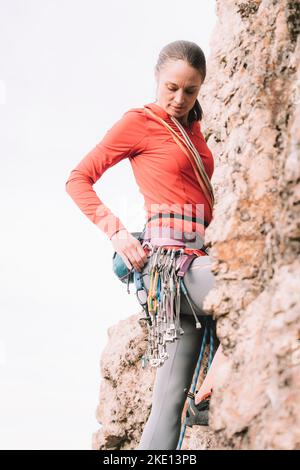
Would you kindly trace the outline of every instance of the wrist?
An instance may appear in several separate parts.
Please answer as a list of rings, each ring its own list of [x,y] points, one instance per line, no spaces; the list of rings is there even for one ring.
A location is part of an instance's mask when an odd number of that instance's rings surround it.
[[[111,240],[115,238],[116,238],[116,236],[120,231],[125,230],[126,230],[126,228],[122,228],[120,229],[113,233],[113,234],[110,239]]]

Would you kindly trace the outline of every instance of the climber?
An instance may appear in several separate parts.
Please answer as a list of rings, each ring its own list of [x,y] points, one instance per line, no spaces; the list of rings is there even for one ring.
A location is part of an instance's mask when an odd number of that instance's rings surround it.
[[[129,232],[121,221],[100,199],[92,187],[106,170],[124,159],[129,158],[136,181],[143,196],[146,213],[146,229],[143,239],[157,248],[163,247],[169,251],[171,263],[166,273],[165,284],[159,285],[168,295],[164,298],[169,300],[172,291],[169,281],[176,285],[178,278],[175,268],[176,256],[171,252],[174,247],[182,249],[185,255],[196,255],[183,278],[192,300],[192,304],[183,296],[176,305],[179,309],[181,323],[176,326],[185,332],[173,342],[168,342],[163,364],[157,368],[150,416],[145,426],[138,449],[176,449],[181,427],[181,416],[198,358],[203,329],[196,326],[191,304],[196,310],[201,325],[207,314],[203,309],[203,301],[209,291],[213,287],[214,277],[211,271],[211,260],[203,244],[205,232],[213,217],[214,194],[210,180],[214,170],[214,159],[201,131],[200,121],[204,114],[197,98],[206,74],[206,60],[202,50],[196,43],[180,40],[167,44],[160,53],[155,69],[155,78],[157,82],[156,100],[143,106],[129,109],[107,132],[102,139],[78,164],[72,171],[66,183],[66,190],[85,215],[111,240],[113,249],[122,257],[128,269],[144,274],[148,265],[147,252],[140,241]],[[209,374],[202,384],[195,399],[197,405],[213,387],[213,363]],[[152,309],[159,309],[164,306],[158,301]],[[167,230],[168,234],[161,235],[161,230]],[[167,302],[165,308],[170,309],[171,304]],[[190,415],[196,410],[190,408]]]

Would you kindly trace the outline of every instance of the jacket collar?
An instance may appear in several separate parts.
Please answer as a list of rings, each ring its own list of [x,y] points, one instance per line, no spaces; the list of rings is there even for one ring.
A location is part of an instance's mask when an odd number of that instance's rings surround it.
[[[170,116],[161,106],[154,102],[150,103],[143,105],[148,108],[154,112],[159,116],[164,119],[170,119]]]

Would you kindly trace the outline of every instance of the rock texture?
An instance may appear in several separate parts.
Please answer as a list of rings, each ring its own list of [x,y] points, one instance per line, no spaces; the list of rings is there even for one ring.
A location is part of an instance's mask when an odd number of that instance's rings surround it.
[[[93,434],[92,448],[100,450],[129,449],[135,449],[151,409],[151,402],[155,372],[148,367],[144,368],[141,359],[147,348],[147,329],[144,320],[140,320],[142,313],[130,317],[109,328],[108,332],[109,342],[102,354],[100,366],[102,379],[100,387],[99,404],[96,411],[96,418],[103,427]]]
[[[217,317],[217,333],[228,361],[219,374],[218,383],[212,402],[211,421],[218,447],[238,449],[300,449],[299,385],[300,277],[300,125],[300,3],[295,1],[252,0],[245,2],[228,0],[217,2],[218,23],[212,36],[208,75],[202,93],[208,143],[217,159],[217,167],[213,180],[217,202],[213,221],[206,231],[206,242],[211,245],[210,253],[214,261],[213,271],[217,279],[216,288],[207,295],[205,307]]]
[[[300,449],[300,351],[299,347],[300,333],[300,260],[300,34],[300,1],[277,0],[216,0],[218,21],[212,36],[207,76],[199,98],[205,114],[202,128],[215,158],[215,171],[212,182],[216,193],[216,203],[213,221],[206,231],[206,242],[209,246],[217,286],[207,295],[204,306],[217,320],[217,331],[227,362],[219,371],[211,404],[211,431],[204,432],[196,427],[188,429],[181,449]],[[101,365],[102,382],[97,417],[103,428],[93,434],[93,449],[135,449],[151,408],[151,395],[155,372],[143,369],[140,359],[146,348],[146,330],[137,320],[143,315],[135,315],[109,330],[111,339],[102,356]]]

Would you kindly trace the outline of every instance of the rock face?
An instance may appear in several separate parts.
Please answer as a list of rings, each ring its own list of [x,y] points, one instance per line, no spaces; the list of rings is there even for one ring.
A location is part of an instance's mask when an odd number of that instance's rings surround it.
[[[218,20],[211,39],[211,51],[207,61],[207,75],[199,99],[204,110],[202,129],[215,158],[215,172],[212,180],[216,197],[214,217],[206,232],[206,242],[209,246],[216,278],[215,288],[206,297],[204,307],[217,319],[217,333],[228,361],[218,372],[211,404],[210,431],[204,432],[196,427],[188,429],[181,449],[300,449],[300,322],[300,216],[300,2],[284,0],[216,1]],[[112,338],[102,356],[100,402],[96,415],[103,427],[93,435],[93,449],[135,449],[151,408],[151,395],[155,372],[143,369],[140,359],[146,348],[146,329],[137,322],[142,315],[135,315],[109,330]]]
[[[299,383],[300,281],[300,88],[300,3],[293,1],[254,0],[246,2],[228,0],[217,2],[217,12],[219,20],[211,39],[211,53],[208,63],[208,73],[202,95],[208,144],[216,158],[216,170],[213,181],[217,199],[213,221],[206,231],[206,242],[211,245],[210,255],[214,260],[213,270],[217,279],[216,288],[207,295],[205,307],[217,317],[217,333],[228,361],[227,367],[222,368],[212,402],[211,421],[218,446],[236,449],[300,449]]]
[[[109,340],[107,345],[102,354],[100,367],[102,379],[100,389],[100,398],[96,413],[96,418],[103,427],[93,435],[92,448],[96,450],[135,449],[139,441],[144,426],[151,410],[151,400],[155,375],[155,371],[147,367],[143,368],[141,359],[147,348],[147,329],[144,320],[139,319],[145,315],[141,313],[130,317],[109,328],[108,332]]]

